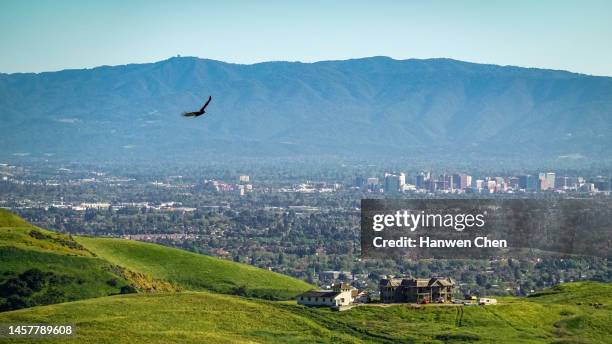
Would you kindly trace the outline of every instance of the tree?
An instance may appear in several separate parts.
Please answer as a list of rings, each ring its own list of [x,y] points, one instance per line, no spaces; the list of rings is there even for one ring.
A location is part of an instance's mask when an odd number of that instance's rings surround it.
[[[479,273],[476,277],[476,282],[479,286],[484,287],[488,283],[488,279],[486,275],[480,274]]]
[[[125,285],[120,288],[120,293],[122,294],[126,294],[137,293],[137,292],[136,288],[131,285]]]

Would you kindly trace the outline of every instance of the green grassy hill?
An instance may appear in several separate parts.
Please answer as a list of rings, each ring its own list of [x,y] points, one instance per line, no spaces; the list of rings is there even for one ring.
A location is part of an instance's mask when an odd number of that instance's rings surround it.
[[[312,286],[295,279],[245,265],[156,245],[125,240],[78,237],[74,238],[35,227],[8,212],[0,211],[0,304],[22,301],[24,309],[0,312],[0,324],[46,323],[51,324],[75,324],[77,336],[70,338],[36,339],[36,342],[103,343],[167,343],[171,342],[194,343],[279,343],[468,343],[610,343],[612,336],[612,285],[592,282],[562,284],[526,298],[502,297],[495,306],[456,306],[364,305],[342,312],[335,312],[325,308],[310,308],[297,305],[294,301],[273,301],[264,299],[278,299],[290,297]],[[140,292],[120,295],[126,289]],[[30,339],[12,341],[27,343]]]
[[[29,223],[20,217],[12,213],[5,209],[0,208],[0,227],[18,227],[31,226]]]
[[[117,267],[94,255],[70,237],[35,227],[6,210],[0,209],[0,310],[4,310],[104,296],[131,291],[130,283],[121,275],[116,273]]]
[[[291,302],[265,301],[204,292],[190,292],[159,294],[135,294],[107,297],[0,313],[0,323],[72,323],[76,325],[77,336],[68,340],[64,339],[36,340],[41,342],[96,343],[131,343],[135,342],[162,343],[174,342],[191,343],[213,342],[218,343],[329,343],[464,343],[469,342],[492,343],[609,343],[612,332],[612,286],[595,282],[564,284],[538,297],[500,299],[501,304],[493,306],[478,306],[448,307],[432,305],[415,308],[403,305],[385,307],[373,306],[360,306],[344,312],[336,312],[322,308],[306,308]],[[600,303],[604,306],[594,306],[590,303]]]
[[[14,309],[138,291],[143,292],[168,292],[182,290],[204,290],[270,299],[288,299],[314,286],[293,278],[250,266],[157,245],[117,239],[87,238],[83,237],[75,238],[36,227],[4,209],[0,209],[0,294],[0,310]]]
[[[314,288],[313,286],[294,278],[247,265],[154,244],[118,239],[78,237],[77,241],[99,256],[114,264],[120,265],[134,271],[142,272],[155,278],[170,281],[186,290],[201,291],[205,290],[228,294],[234,294],[269,299],[291,299],[301,292]]]

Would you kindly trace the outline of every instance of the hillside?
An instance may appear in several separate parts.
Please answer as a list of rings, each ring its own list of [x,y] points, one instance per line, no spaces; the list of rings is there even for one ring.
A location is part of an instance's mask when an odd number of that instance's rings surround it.
[[[244,65],[187,57],[178,57],[154,63],[43,73],[0,74],[0,145],[11,148],[1,152],[0,158],[15,159],[19,156],[60,160],[161,161],[188,159],[197,162],[241,157],[308,157],[387,158],[398,155],[405,159],[449,159],[454,161],[512,161],[544,163],[548,162],[609,160],[609,151],[612,146],[612,78],[591,76],[559,71],[477,64],[447,59],[397,60],[381,57],[311,63],[272,62]],[[214,96],[207,116],[194,119],[181,118],[181,111],[198,109],[207,95]]]
[[[28,323],[45,322],[77,324],[77,337],[61,342],[76,343],[130,343],[134,342],[163,343],[171,342],[192,343],[210,342],[221,343],[329,343],[450,343],[471,342],[496,343],[608,343],[612,330],[611,320],[612,286],[598,283],[573,283],[562,285],[538,297],[526,298],[505,298],[496,306],[449,307],[429,306],[414,308],[399,305],[386,307],[362,306],[343,312],[334,312],[327,309],[306,308],[291,302],[260,301],[203,292],[164,294],[139,294],[116,296],[0,313],[0,323]],[[590,305],[594,300],[605,305],[596,307]],[[59,342],[60,340],[40,340],[40,342]]]
[[[121,274],[116,273],[117,267],[102,259],[96,257],[70,237],[35,227],[8,211],[0,208],[0,270],[0,310],[28,307],[36,305],[62,302],[109,295],[132,291],[130,284]]]
[[[1,295],[0,304],[16,306],[17,299],[28,301],[18,306],[29,308],[0,312],[0,323],[32,323],[75,324],[77,336],[69,339],[37,339],[42,342],[106,343],[166,342],[289,343],[398,343],[452,343],[456,342],[513,343],[605,343],[612,333],[612,285],[593,282],[566,283],[525,298],[503,297],[496,306],[449,306],[365,305],[343,312],[334,312],[326,308],[310,308],[297,305],[294,301],[276,301],[262,300],[289,298],[312,286],[295,279],[249,266],[152,244],[117,239],[80,237],[74,238],[35,227],[5,210],[0,211],[0,292],[20,291],[19,297]]]
[[[92,238],[76,238],[35,227],[5,209],[0,209],[0,306],[0,311],[104,296],[123,293],[146,292],[170,292],[182,290],[205,290],[270,299],[286,299],[312,287],[305,282],[258,268],[166,247],[123,240]]]
[[[159,279],[169,281],[187,290],[207,290],[222,293],[272,299],[286,299],[295,297],[299,293],[315,287],[297,279],[244,264],[229,261],[154,244],[118,239],[110,239],[78,237],[77,241],[100,257],[114,264],[120,265],[134,271],[138,271]]]

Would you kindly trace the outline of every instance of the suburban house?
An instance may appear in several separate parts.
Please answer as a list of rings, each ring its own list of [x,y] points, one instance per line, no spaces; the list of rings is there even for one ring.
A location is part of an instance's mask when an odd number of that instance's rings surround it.
[[[408,278],[387,278],[379,280],[380,300],[384,303],[441,303],[452,302],[452,295],[456,285],[455,280],[448,278],[432,278],[428,279]]]
[[[334,307],[347,306],[353,302],[353,295],[355,295],[355,288],[353,288],[349,285],[345,283],[343,283],[332,286],[332,290],[308,291],[299,295],[297,298],[297,303],[302,305],[311,306],[325,306]]]
[[[353,293],[353,303],[365,304],[370,302],[370,296],[368,292],[364,291],[359,292],[359,291],[355,289]]]

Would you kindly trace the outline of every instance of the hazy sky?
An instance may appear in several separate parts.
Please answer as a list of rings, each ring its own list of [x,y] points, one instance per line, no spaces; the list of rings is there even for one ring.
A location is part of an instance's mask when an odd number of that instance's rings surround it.
[[[475,62],[561,69],[590,74],[612,76],[612,1],[413,1],[190,1],[24,1],[0,0],[0,72],[43,71],[157,61],[179,54],[239,63],[250,63],[273,60],[312,61],[383,55],[398,59],[446,57]]]

